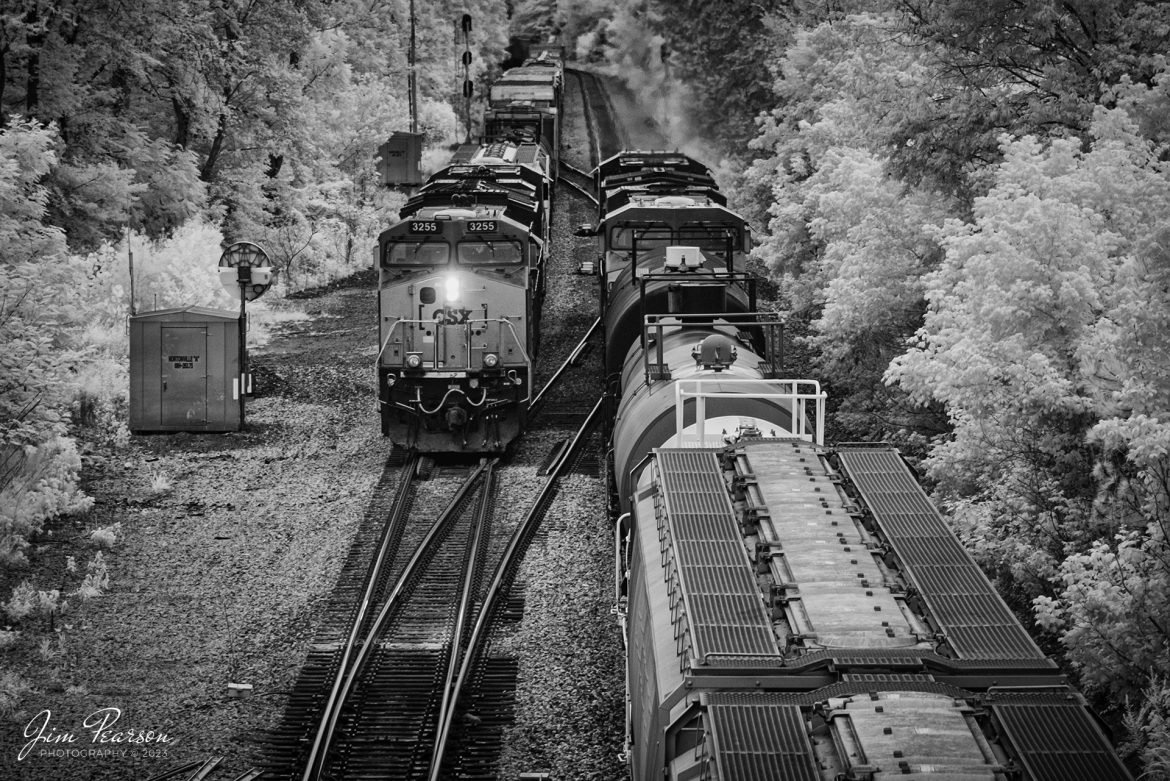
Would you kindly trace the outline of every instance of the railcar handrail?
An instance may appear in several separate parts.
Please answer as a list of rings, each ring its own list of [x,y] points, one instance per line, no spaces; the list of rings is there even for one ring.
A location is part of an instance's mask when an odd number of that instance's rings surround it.
[[[788,402],[792,423],[790,434],[824,446],[825,407],[827,398],[818,381],[806,379],[769,379],[714,377],[680,379],[675,382],[675,432],[676,442],[681,445],[685,428],[684,419],[684,405],[687,399],[696,399],[695,424],[699,446],[706,446],[706,400],[713,398],[742,398],[747,394],[730,391],[704,389],[704,386],[755,385],[773,386],[779,388],[774,392],[750,393],[752,399],[771,399]],[[811,434],[807,429],[807,402],[815,403],[815,417],[814,428]],[[811,387],[810,391],[800,392],[802,386]],[[788,387],[792,390],[781,390]]]
[[[652,380],[663,373],[664,351],[664,332],[669,328],[725,327],[738,328],[757,327],[764,332],[764,359],[770,371],[777,371],[783,359],[782,347],[783,319],[775,313],[754,312],[723,312],[691,314],[677,313],[644,314],[641,334],[642,344],[643,370],[646,384],[650,384]],[[653,336],[656,361],[651,361],[650,343]],[[651,372],[651,364],[659,367],[659,371]]]

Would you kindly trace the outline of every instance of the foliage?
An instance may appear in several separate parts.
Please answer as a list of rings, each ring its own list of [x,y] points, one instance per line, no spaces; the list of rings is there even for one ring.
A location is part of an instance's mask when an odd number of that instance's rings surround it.
[[[19,705],[24,696],[35,691],[35,687],[30,684],[15,671],[3,670],[0,674],[0,720],[7,721],[16,715]]]
[[[61,256],[65,242],[59,230],[41,224],[49,196],[40,182],[55,161],[52,131],[29,121],[11,124],[0,136],[0,242],[8,249],[5,273],[0,282],[0,342],[5,346],[0,358],[0,564],[22,563],[28,538],[39,531],[44,521],[58,514],[85,510],[90,502],[75,487],[81,461],[71,440],[65,437],[66,423],[64,412],[69,396],[71,367],[82,355],[67,338],[67,329],[84,315],[57,294],[78,266]]]
[[[1137,754],[1145,770],[1144,778],[1170,778],[1170,688],[1165,677],[1154,675],[1149,685],[1143,692],[1143,698],[1139,705],[1127,707],[1125,723],[1127,731],[1133,738],[1126,746],[1130,753]]]

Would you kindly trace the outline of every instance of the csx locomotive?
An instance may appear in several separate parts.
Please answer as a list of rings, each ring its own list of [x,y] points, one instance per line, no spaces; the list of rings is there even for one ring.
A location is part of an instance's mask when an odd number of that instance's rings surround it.
[[[823,446],[824,393],[815,381],[783,378],[778,321],[757,311],[753,279],[745,268],[750,239],[746,222],[728,209],[706,168],[679,153],[623,152],[598,167],[600,244],[607,365],[621,398],[613,433],[613,469],[623,510],[616,529],[616,602],[627,649],[626,758],[632,779],[793,779],[801,781],[874,781],[898,778],[1005,781],[1130,779],[1090,709],[1024,630],[933,506],[896,450],[883,445]]]
[[[507,72],[491,90],[483,142],[460,147],[447,167],[431,176],[400,212],[400,221],[379,235],[374,264],[379,270],[379,349],[377,363],[382,431],[398,444],[425,452],[501,452],[523,429],[531,390],[558,139],[563,73],[554,52],[543,52],[538,58]]]

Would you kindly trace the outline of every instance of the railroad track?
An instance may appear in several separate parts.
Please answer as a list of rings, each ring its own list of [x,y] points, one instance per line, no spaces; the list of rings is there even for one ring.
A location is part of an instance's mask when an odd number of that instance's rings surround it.
[[[353,778],[495,778],[505,733],[514,717],[518,661],[514,653],[492,650],[492,643],[524,614],[523,588],[513,581],[523,556],[557,494],[558,481],[569,472],[599,476],[604,448],[596,424],[605,405],[592,402],[601,392],[600,382],[577,380],[580,366],[592,367],[597,361],[587,353],[595,323],[538,395],[533,415],[538,436],[566,437],[537,474],[546,475],[542,490],[515,530],[498,527],[489,543],[486,531],[479,550],[471,550],[475,515],[469,507],[452,519],[443,544],[428,554],[432,565],[413,587],[397,586],[432,524],[420,522],[437,517],[470,470],[398,453],[387,466],[351,551],[286,711],[285,721],[262,751],[266,779]],[[592,176],[562,162],[560,180],[595,206]],[[612,116],[599,129],[591,115],[589,134],[614,148]],[[466,576],[462,587],[477,607],[455,608],[456,572]],[[414,606],[381,607],[397,593],[426,596]],[[586,103],[596,102],[598,116],[607,112],[604,101],[583,91]],[[501,499],[511,505],[528,506],[530,495]],[[374,571],[379,571],[370,596],[365,595]],[[491,491],[468,489],[477,498]],[[599,90],[594,76],[582,79]],[[391,624],[383,635],[378,623]]]
[[[440,464],[397,449],[388,461],[325,610],[322,625],[316,634],[304,667],[290,695],[282,725],[269,734],[261,754],[266,768],[265,779],[301,779],[310,765],[330,765],[329,750],[314,749],[321,734],[323,722],[334,721],[351,737],[352,718],[329,713],[358,657],[371,644],[364,641],[371,636],[383,606],[397,593],[412,593],[419,584],[405,588],[398,586],[432,529],[432,521],[450,509],[451,497],[464,488],[473,469],[463,465]],[[413,644],[423,656],[440,642],[427,639],[421,623],[413,628],[398,619],[410,611],[396,610],[394,620],[401,624],[402,638],[377,643],[379,653],[368,664],[374,668],[387,664],[381,651],[393,649],[405,654]],[[342,741],[348,754],[360,756],[364,744],[375,745],[380,741]],[[413,743],[417,733],[411,733],[407,739]],[[449,538],[460,532],[447,530]],[[468,524],[463,516],[458,523]],[[357,689],[368,691],[364,684]]]
[[[388,557],[380,556],[371,570],[370,588],[346,646],[341,671],[321,712],[321,722],[305,764],[303,781],[327,778],[426,778],[436,759],[431,738],[450,706],[451,681],[460,662],[460,647],[471,612],[480,552],[490,524],[495,461],[486,461],[470,472],[431,525],[412,521],[406,526],[426,530],[411,556],[389,585],[374,585],[383,578],[378,570],[389,565]],[[407,521],[411,513],[388,519],[388,527]]]
[[[596,183],[592,175],[562,160],[559,165],[558,179],[562,183],[591,202],[595,208],[598,203],[596,192]]]
[[[565,72],[577,78],[582,94],[587,126],[590,134],[592,157],[591,164],[595,167],[602,161],[622,150],[626,144],[624,132],[616,121],[610,100],[601,85],[596,75],[587,71],[566,68]]]
[[[452,703],[440,724],[436,744],[436,755],[443,759],[433,767],[428,781],[443,779],[494,778],[492,767],[502,747],[501,740],[504,728],[511,720],[511,695],[515,672],[514,661],[507,657],[494,657],[491,651],[493,638],[514,615],[516,600],[513,591],[517,570],[557,495],[559,481],[564,475],[589,465],[599,449],[593,440],[606,408],[606,397],[601,397],[552,467],[540,491],[513,534],[489,581],[457,675],[452,684]]]

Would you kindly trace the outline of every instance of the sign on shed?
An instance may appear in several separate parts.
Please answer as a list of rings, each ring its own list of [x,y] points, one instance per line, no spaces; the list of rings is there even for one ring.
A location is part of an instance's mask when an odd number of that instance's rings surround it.
[[[240,392],[239,317],[233,312],[194,306],[142,313],[130,318],[130,430],[136,432],[200,432],[235,431],[241,428],[239,396]]]

